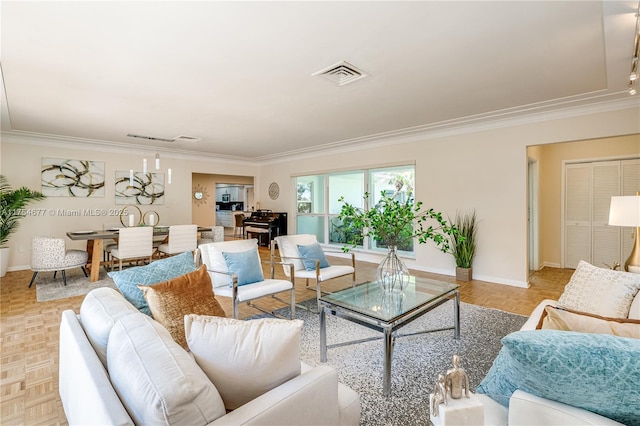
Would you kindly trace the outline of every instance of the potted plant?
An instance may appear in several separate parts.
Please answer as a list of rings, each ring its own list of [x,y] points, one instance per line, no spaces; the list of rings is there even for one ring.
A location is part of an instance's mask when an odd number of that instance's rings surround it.
[[[362,237],[369,237],[376,241],[377,245],[389,248],[387,255],[377,269],[377,279],[385,291],[392,292],[402,291],[408,282],[409,275],[408,270],[402,261],[397,256],[398,247],[405,246],[415,238],[420,244],[431,240],[442,252],[449,252],[451,236],[457,234],[455,226],[449,225],[440,212],[430,209],[423,209],[423,202],[413,200],[411,192],[388,195],[383,191],[379,200],[375,206],[369,206],[370,193],[365,193],[364,200],[365,208],[359,208],[349,203],[344,203],[344,197],[340,197],[339,201],[343,203],[338,217],[344,223],[346,235],[353,237],[346,241],[354,246],[362,241]],[[349,251],[350,247],[344,247],[345,251]]]
[[[7,269],[9,256],[9,248],[5,246],[8,241],[11,234],[18,228],[19,220],[25,216],[24,208],[33,201],[44,199],[44,195],[36,191],[33,191],[25,187],[20,188],[16,190],[12,189],[8,181],[4,175],[0,175],[0,277],[4,277]]]
[[[454,258],[456,263],[456,279],[462,281],[470,281],[472,278],[472,265],[476,249],[477,217],[474,209],[463,212],[457,212],[455,218],[452,222],[458,232],[454,234],[450,235],[450,251]]]

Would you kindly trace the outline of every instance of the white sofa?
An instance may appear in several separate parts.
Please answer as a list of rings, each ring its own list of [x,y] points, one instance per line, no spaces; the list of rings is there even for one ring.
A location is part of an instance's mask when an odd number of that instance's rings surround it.
[[[511,426],[550,425],[564,426],[571,425],[621,425],[623,424],[586,410],[530,394],[521,390],[516,390],[509,400],[509,409],[484,394],[476,394],[483,401],[485,413],[485,425],[507,425]],[[539,323],[545,311],[546,306],[558,306],[558,300],[545,299],[537,306],[520,330],[536,330]],[[629,319],[640,319],[640,291],[633,300],[629,313]]]
[[[301,374],[228,413],[224,410],[206,414],[218,402],[210,394],[212,385],[189,353],[176,344],[160,324],[139,312],[116,291],[108,288],[100,288],[89,293],[83,302],[79,316],[69,309],[62,313],[60,329],[59,390],[69,424],[129,425],[138,423],[236,425],[334,425],[358,425],[360,421],[360,399],[356,392],[338,382],[336,371],[326,366],[312,367],[302,364]],[[115,332],[133,319],[139,323],[133,330],[125,330],[125,334],[137,333],[133,349],[127,352],[126,364],[140,362],[150,355],[144,351],[155,351],[150,363],[143,363],[128,377],[123,377],[117,358],[122,358],[123,346]],[[169,368],[153,368],[159,353],[164,353],[188,366],[177,373]],[[139,343],[141,332],[144,343]]]

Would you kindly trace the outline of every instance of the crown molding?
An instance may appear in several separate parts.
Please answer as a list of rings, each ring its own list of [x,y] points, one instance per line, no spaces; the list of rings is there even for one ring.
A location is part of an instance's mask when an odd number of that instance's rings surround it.
[[[156,147],[151,148],[119,142],[64,136],[12,130],[12,131],[1,131],[2,141],[8,143],[15,143],[50,147],[74,149],[82,149],[88,151],[105,152],[109,152],[122,154],[124,152],[139,155],[144,155],[152,151],[164,154],[170,158],[205,161],[220,162],[221,160],[226,164],[250,165],[254,166],[258,165],[256,160],[250,158],[212,153]]]
[[[173,158],[218,162],[222,161],[228,164],[259,166],[279,163],[287,161],[308,159],[323,154],[351,152],[371,148],[433,139],[556,120],[619,110],[640,108],[640,96],[631,97],[624,91],[611,94],[595,94],[589,98],[574,99],[570,98],[553,102],[545,102],[521,108],[514,108],[429,124],[390,131],[337,141],[308,148],[254,158],[158,147],[153,150]],[[124,151],[134,154],[144,155],[150,149],[126,143],[11,130],[1,132],[2,140],[8,143],[15,143],[62,148],[81,149],[91,151],[122,153]]]
[[[276,154],[260,157],[264,164],[272,164],[287,161],[310,158],[318,154],[341,153],[361,150],[369,148],[414,142],[504,128],[557,120],[561,119],[620,110],[640,108],[640,96],[631,96],[625,91],[611,95],[602,95],[580,100],[569,100],[553,103],[547,102],[518,109],[511,109],[419,126],[343,140],[306,149],[302,149],[283,154]],[[569,106],[558,108],[565,103]]]

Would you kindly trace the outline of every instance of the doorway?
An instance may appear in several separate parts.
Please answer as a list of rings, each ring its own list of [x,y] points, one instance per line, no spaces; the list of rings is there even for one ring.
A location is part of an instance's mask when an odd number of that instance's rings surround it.
[[[528,205],[527,209],[528,233],[528,263],[529,275],[534,272],[539,270],[538,233],[538,174],[538,161],[530,158],[528,160]]]

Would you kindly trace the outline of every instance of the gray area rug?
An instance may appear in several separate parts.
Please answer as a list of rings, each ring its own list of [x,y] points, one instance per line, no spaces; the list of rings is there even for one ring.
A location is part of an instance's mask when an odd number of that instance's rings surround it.
[[[338,371],[339,380],[359,393],[362,406],[361,425],[429,425],[428,396],[432,390],[438,374],[452,367],[453,354],[459,354],[470,381],[470,389],[474,390],[487,373],[502,346],[500,340],[507,334],[519,330],[527,318],[502,311],[461,303],[461,340],[454,340],[452,330],[397,338],[395,343],[392,362],[391,396],[387,398],[382,395],[382,377],[384,348],[381,340],[328,349],[328,364]],[[319,315],[299,309],[295,311],[297,318],[304,320],[301,339],[301,359],[312,366],[320,365],[319,336]],[[340,318],[327,316],[327,343],[331,344],[380,335],[374,331]],[[453,302],[449,301],[404,327],[399,332],[418,331],[453,326]],[[289,308],[277,311],[288,317]]]
[[[64,285],[61,272],[58,272],[55,279],[53,278],[54,272],[39,272],[35,280],[37,302],[44,302],[77,296],[84,295],[96,288],[105,287],[117,288],[113,280],[107,276],[103,268],[100,272],[99,280],[91,283],[89,278],[84,276],[80,268],[67,270],[67,286]]]

